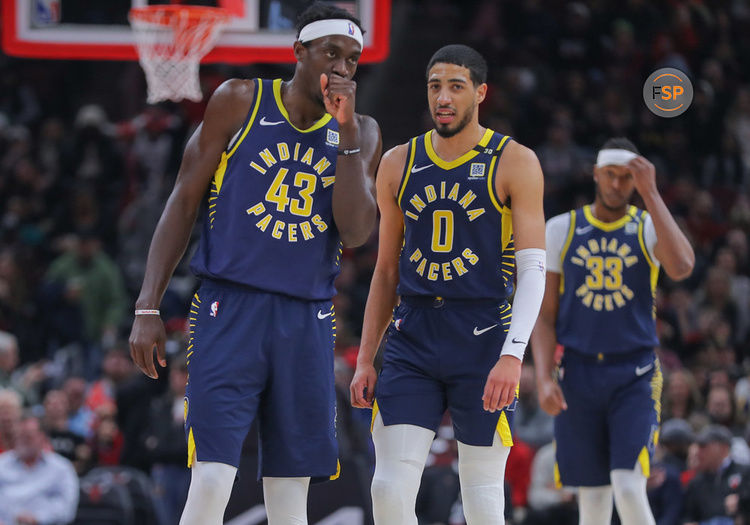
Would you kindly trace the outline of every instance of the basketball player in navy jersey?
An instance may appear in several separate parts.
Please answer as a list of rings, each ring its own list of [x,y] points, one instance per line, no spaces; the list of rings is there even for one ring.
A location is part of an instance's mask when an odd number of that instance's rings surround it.
[[[481,54],[464,45],[449,45],[435,52],[427,67],[427,93],[434,129],[386,152],[381,162],[376,185],[381,216],[378,258],[366,307],[362,340],[350,393],[354,407],[373,407],[373,437],[376,454],[376,467],[371,488],[376,525],[416,524],[415,502],[428,451],[446,408],[450,411],[459,448],[459,473],[464,513],[469,525],[503,524],[505,464],[512,444],[511,424],[522,358],[542,300],[544,283],[544,254],[543,177],[535,153],[508,137],[478,124],[478,106],[485,99],[487,66]],[[373,365],[374,355],[387,328],[383,367],[378,378]],[[512,317],[508,300],[515,276],[517,285]]]
[[[369,237],[375,222],[374,175],[381,151],[380,131],[374,119],[354,113],[356,84],[352,81],[362,49],[361,23],[344,10],[318,3],[300,15],[294,51],[298,63],[292,80],[228,80],[210,99],[203,122],[188,143],[177,180],[153,238],[130,339],[132,359],[146,375],[155,379],[154,346],[160,366],[165,366],[164,328],[157,309],[172,273],[186,247],[200,205],[207,204],[201,242],[190,267],[203,280],[190,309],[189,376],[185,401],[185,424],[192,478],[181,525],[211,525],[221,523],[240,459],[241,446],[254,419],[258,417],[260,433],[260,469],[269,524],[305,524],[308,482],[338,476],[333,369],[335,318],[331,301],[343,246],[359,246]]]
[[[544,299],[532,340],[541,408],[556,416],[555,429],[557,465],[561,484],[579,487],[580,525],[609,525],[614,499],[622,525],[646,525],[655,523],[645,492],[651,456],[658,437],[662,374],[653,350],[658,343],[655,327],[655,291],[660,265],[674,281],[689,277],[694,263],[694,252],[672,217],[657,190],[654,167],[628,139],[618,138],[607,141],[599,152],[594,172],[596,191],[594,203],[550,219],[546,228],[548,274]],[[563,358],[555,377],[554,355],[557,342],[564,346]],[[644,199],[646,211],[629,205],[634,190]]]

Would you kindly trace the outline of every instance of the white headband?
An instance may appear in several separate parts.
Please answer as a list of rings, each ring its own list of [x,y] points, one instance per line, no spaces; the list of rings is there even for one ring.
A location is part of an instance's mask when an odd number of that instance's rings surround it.
[[[609,165],[615,165],[624,166],[631,160],[637,157],[638,155],[631,151],[623,149],[603,149],[598,152],[596,167],[601,167]]]
[[[303,43],[319,38],[332,35],[340,35],[350,37],[359,43],[362,48],[363,44],[363,38],[362,33],[358,26],[349,20],[345,19],[326,19],[309,23],[301,29],[298,40]]]

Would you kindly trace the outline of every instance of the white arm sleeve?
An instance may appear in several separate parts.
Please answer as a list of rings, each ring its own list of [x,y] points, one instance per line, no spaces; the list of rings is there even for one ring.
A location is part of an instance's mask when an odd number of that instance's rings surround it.
[[[547,271],[555,273],[561,273],[561,260],[562,250],[566,240],[569,231],[570,221],[570,213],[565,213],[549,219],[546,225],[546,253]]]
[[[511,323],[500,355],[511,355],[522,360],[531,333],[536,321],[541,305],[544,293],[546,272],[545,267],[546,250],[535,248],[527,248],[516,252],[515,257],[517,272],[517,288],[513,302],[513,311]]]
[[[644,239],[648,253],[654,263],[658,265],[660,264],[654,253],[654,248],[657,241],[657,238],[653,221],[650,214],[646,213],[644,221]]]

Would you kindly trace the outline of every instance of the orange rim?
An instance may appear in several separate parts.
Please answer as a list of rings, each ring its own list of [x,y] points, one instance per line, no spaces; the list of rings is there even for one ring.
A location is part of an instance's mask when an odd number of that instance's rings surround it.
[[[212,21],[216,23],[229,20],[232,16],[227,10],[220,8],[201,6],[165,5],[153,5],[137,8],[133,8],[129,11],[131,20],[132,19],[165,25],[170,25],[173,19],[186,16],[191,22],[204,21]]]

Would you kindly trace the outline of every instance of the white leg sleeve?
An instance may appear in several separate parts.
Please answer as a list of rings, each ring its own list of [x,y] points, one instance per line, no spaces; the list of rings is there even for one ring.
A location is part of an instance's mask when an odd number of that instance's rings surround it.
[[[492,446],[473,446],[458,442],[459,474],[464,514],[467,525],[504,525],[504,476],[507,459],[510,452],[510,447],[503,446],[496,432]]]
[[[599,487],[580,487],[578,495],[579,499],[579,525],[607,525],[611,524],[613,506],[612,491],[612,487],[608,485]]]
[[[371,488],[373,504],[373,513],[375,525],[417,525],[415,509],[416,500],[424,467],[435,433],[421,427],[403,424],[384,426],[380,414],[377,413],[373,428],[373,440],[375,447],[376,465]]]
[[[307,525],[307,499],[310,477],[285,478],[263,477],[263,488],[265,504],[269,525]]]
[[[614,493],[615,503],[622,525],[655,525],[655,520],[648,501],[646,486],[647,479],[643,474],[639,465],[635,470],[619,469],[611,471],[610,476]]]
[[[237,470],[234,466],[221,463],[196,461],[192,467],[191,480],[186,503],[180,521],[180,525],[219,525],[223,523],[224,512],[230,497]]]

